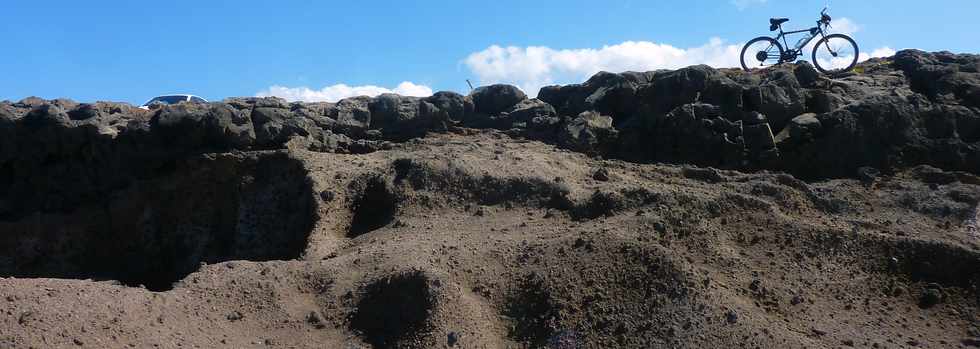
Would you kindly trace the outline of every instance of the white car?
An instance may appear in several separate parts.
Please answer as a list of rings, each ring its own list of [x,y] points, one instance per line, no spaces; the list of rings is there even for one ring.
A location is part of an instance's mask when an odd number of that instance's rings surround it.
[[[201,103],[208,103],[208,101],[200,97],[192,95],[186,94],[175,94],[171,95],[165,95],[156,97],[148,101],[138,108],[148,110],[151,105],[155,103],[159,103],[163,104],[170,105],[176,104],[184,102]]]

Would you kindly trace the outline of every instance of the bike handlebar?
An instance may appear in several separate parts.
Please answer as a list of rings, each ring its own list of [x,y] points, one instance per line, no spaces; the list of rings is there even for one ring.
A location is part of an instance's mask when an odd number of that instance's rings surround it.
[[[821,12],[821,18],[818,23],[829,24],[832,20],[831,16],[830,16],[826,13],[829,7],[825,7]]]

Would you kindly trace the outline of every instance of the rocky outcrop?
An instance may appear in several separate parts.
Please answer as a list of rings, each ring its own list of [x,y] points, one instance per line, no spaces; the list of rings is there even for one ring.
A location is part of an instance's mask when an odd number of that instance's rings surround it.
[[[980,174],[980,55],[902,51],[892,58],[869,60],[847,76],[825,77],[804,63],[751,72],[695,66],[671,71],[600,73],[581,84],[545,87],[534,100],[515,87],[502,84],[482,87],[465,96],[447,91],[423,98],[390,95],[348,98],[335,103],[289,103],[279,98],[233,98],[205,105],[184,104],[144,110],[120,103],[78,103],[68,100],[28,98],[18,102],[0,102],[0,217],[19,217],[38,210],[55,211],[67,209],[134,179],[165,171],[175,161],[200,153],[275,149],[298,147],[320,152],[363,153],[389,148],[390,144],[460,127],[490,128],[598,156],[641,162],[672,162],[744,170],[765,169],[783,171],[808,179],[858,176],[858,168],[875,168],[884,172],[922,164]]]
[[[927,164],[945,169],[980,173],[980,118],[976,97],[980,84],[977,73],[980,56],[907,50],[898,53],[894,58],[876,59],[863,63],[851,74],[832,78],[820,75],[806,62],[751,72],[696,66],[670,71],[613,74],[603,72],[581,85],[543,87],[538,97],[555,106],[560,115],[577,115],[580,111],[593,110],[611,115],[619,135],[604,156],[643,162],[675,162],[742,170],[763,169],[786,171],[803,178],[855,177],[859,168],[870,167],[890,171],[920,164]]]

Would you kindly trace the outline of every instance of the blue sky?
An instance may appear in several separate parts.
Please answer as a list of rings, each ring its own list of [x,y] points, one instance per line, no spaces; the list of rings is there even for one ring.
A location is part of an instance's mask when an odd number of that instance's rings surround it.
[[[465,78],[477,84],[500,82],[516,84],[532,94],[543,84],[579,82],[598,70],[641,70],[701,63],[722,66],[738,60],[730,51],[753,37],[768,34],[768,17],[791,17],[788,27],[812,26],[822,6],[830,4],[830,14],[841,21],[841,30],[851,32],[864,52],[884,54],[904,48],[980,53],[980,41],[974,37],[980,0],[888,1],[691,0],[683,1],[596,0],[478,1],[172,1],[164,2],[110,1],[40,1],[6,0],[0,4],[0,99],[16,100],[33,95],[47,98],[66,97],[81,101],[108,100],[140,103],[157,94],[186,91],[215,101],[230,96],[277,94],[292,99],[334,99],[352,94],[374,94],[392,89],[407,94],[423,94],[437,90],[468,91]]]

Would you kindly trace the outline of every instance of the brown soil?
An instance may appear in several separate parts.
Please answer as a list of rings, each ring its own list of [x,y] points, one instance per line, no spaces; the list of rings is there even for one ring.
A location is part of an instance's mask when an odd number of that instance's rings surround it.
[[[904,348],[954,348],[980,345],[980,237],[977,226],[980,178],[923,167],[865,181],[835,180],[806,183],[786,174],[733,172],[704,168],[598,160],[536,142],[512,139],[499,133],[470,131],[409,141],[388,150],[359,156],[299,150],[210,155],[176,164],[170,173],[115,192],[109,207],[83,207],[62,215],[30,216],[1,224],[3,246],[19,246],[17,255],[0,258],[0,348],[60,347],[135,348],[312,348],[351,347],[461,348],[536,347],[569,348],[822,348],[845,347]]]

